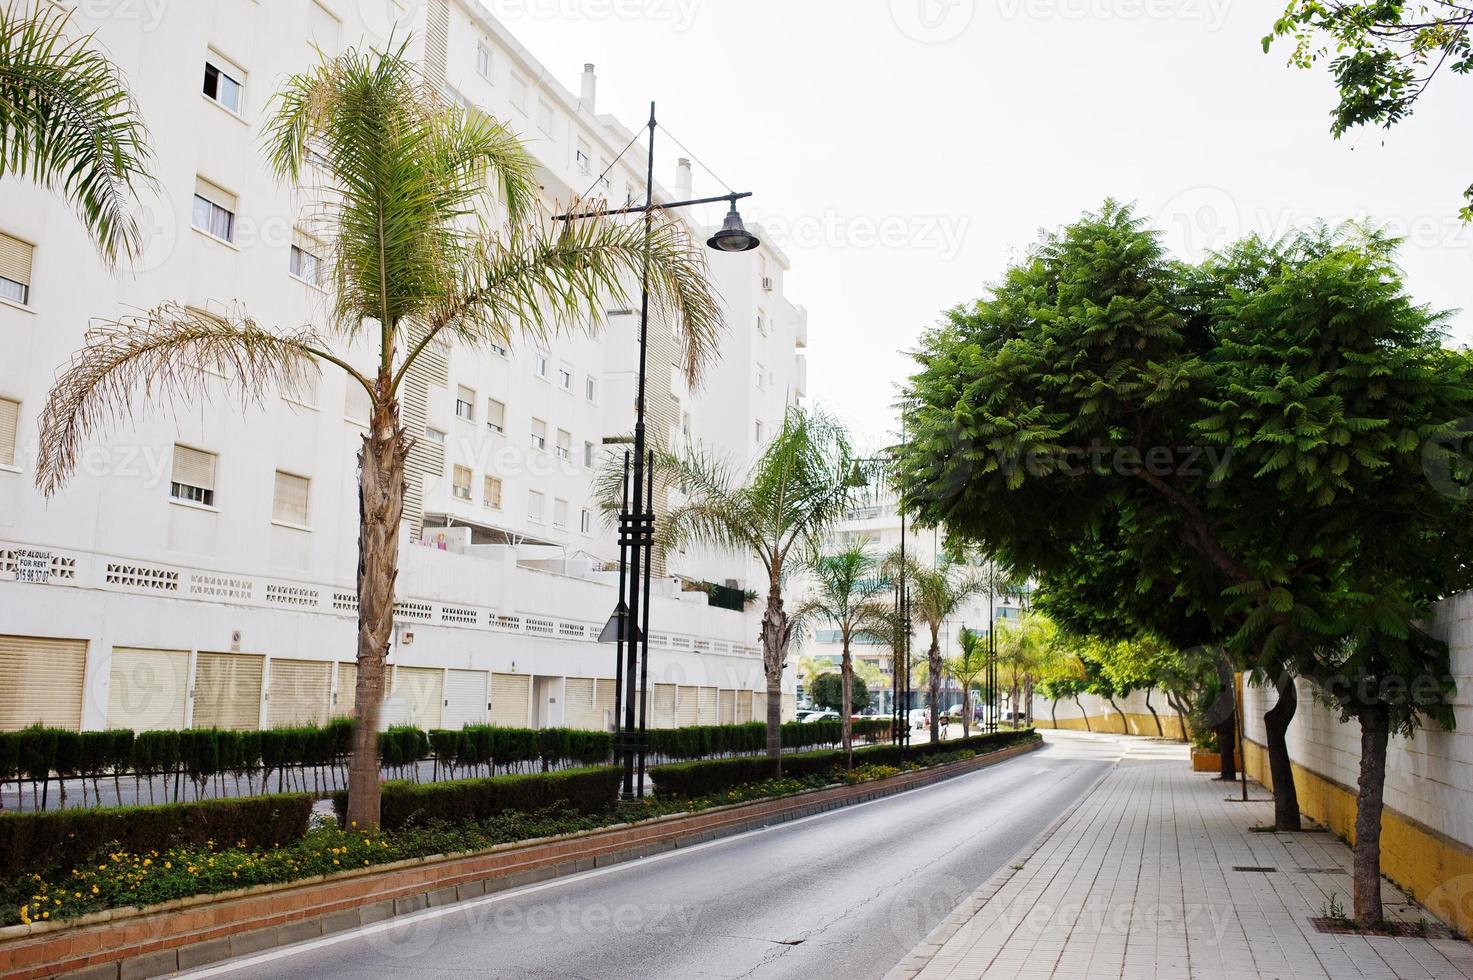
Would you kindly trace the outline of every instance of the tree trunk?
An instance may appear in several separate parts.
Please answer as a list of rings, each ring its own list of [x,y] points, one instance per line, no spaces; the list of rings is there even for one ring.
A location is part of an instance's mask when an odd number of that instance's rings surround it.
[[[1264,714],[1268,759],[1275,803],[1275,830],[1294,832],[1301,830],[1300,812],[1286,737],[1287,730],[1297,710],[1297,690],[1292,675],[1286,670],[1281,670],[1274,681],[1278,695],[1277,703]]]
[[[1379,929],[1385,925],[1381,900],[1380,859],[1381,821],[1389,728],[1389,710],[1383,703],[1374,703],[1361,709],[1358,713],[1361,730],[1361,753],[1353,852],[1354,862],[1353,911],[1357,924],[1363,929]]]
[[[384,396],[374,410],[372,427],[360,453],[360,556],[358,572],[359,618],[355,712],[349,775],[347,819],[361,831],[379,827],[381,789],[378,740],[378,727],[384,688],[385,663],[392,636],[399,535],[405,489],[405,462],[409,444],[399,424],[397,404]],[[388,392],[388,376],[379,378],[381,392]]]
[[[767,735],[766,744],[768,756],[772,759],[774,778],[782,775],[781,734],[781,677],[785,661],[788,632],[788,620],[783,606],[778,570],[774,569],[771,579],[767,605],[762,621],[760,637],[763,649],[764,669],[767,686],[766,709]]]
[[[1051,724],[1054,729],[1058,728],[1056,713],[1057,711],[1057,699],[1050,699]]]
[[[1189,742],[1191,738],[1191,732],[1182,700],[1178,695],[1171,690],[1167,690],[1166,695],[1168,703],[1177,717],[1182,735],[1182,740]]]
[[[942,668],[938,634],[937,630],[933,628],[928,655],[929,690],[931,723],[930,741],[934,744],[940,744],[940,707]]]
[[[1218,690],[1210,715],[1216,719],[1215,731],[1220,759],[1220,779],[1233,780],[1237,778],[1235,759],[1237,709],[1234,688],[1235,683],[1233,665],[1224,650],[1218,649],[1213,659],[1218,681]]]
[[[1082,704],[1082,701],[1077,693],[1074,699],[1081,712],[1081,715],[1087,731],[1092,733],[1092,727],[1089,720],[1089,717]]]
[[[1108,696],[1107,701],[1120,717],[1122,724],[1122,734],[1130,735],[1130,727],[1126,715],[1116,702],[1113,696]]]
[[[849,641],[846,634],[843,642],[841,664],[841,686],[842,690],[841,705],[841,722],[842,744],[846,757],[846,768],[853,769],[853,751],[852,692],[853,670]]]
[[[1145,705],[1152,716],[1158,731],[1158,737],[1164,738],[1164,729],[1159,715],[1155,709],[1151,704],[1150,699],[1151,688],[1147,686],[1144,690],[1144,701]]]
[[[1216,727],[1216,738],[1220,759],[1220,773],[1219,778],[1226,781],[1236,780],[1237,774],[1235,759],[1236,732],[1235,715],[1231,714]]]

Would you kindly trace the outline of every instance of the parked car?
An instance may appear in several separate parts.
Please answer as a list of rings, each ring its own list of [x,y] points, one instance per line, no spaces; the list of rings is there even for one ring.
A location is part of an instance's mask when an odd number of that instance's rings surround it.
[[[809,713],[806,717],[800,717],[798,720],[803,723],[809,723],[827,720],[838,720],[840,716],[837,712],[830,710],[821,710]]]
[[[908,711],[908,718],[911,729],[921,729],[929,727],[930,723],[930,712],[928,708],[915,708]]]

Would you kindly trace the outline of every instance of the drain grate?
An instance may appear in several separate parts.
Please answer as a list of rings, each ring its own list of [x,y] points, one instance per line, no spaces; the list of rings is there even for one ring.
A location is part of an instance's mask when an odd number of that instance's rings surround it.
[[[1350,873],[1346,869],[1335,867],[1319,868],[1321,867],[1298,867],[1294,869],[1297,873],[1308,874],[1339,875],[1347,875]]]
[[[1277,867],[1261,866],[1234,866],[1232,870],[1240,872],[1265,873],[1273,873],[1278,871]]]

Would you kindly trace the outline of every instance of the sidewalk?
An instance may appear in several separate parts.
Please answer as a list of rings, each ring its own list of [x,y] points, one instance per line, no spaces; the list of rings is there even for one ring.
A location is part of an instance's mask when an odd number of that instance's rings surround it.
[[[1326,832],[1276,835],[1249,830],[1272,822],[1271,802],[1227,802],[1239,789],[1189,771],[1185,746],[1137,738],[1050,731],[1048,752],[1097,756],[1111,744],[1120,761],[1079,804],[963,904],[889,975],[896,980],[954,978],[1223,978],[1229,980],[1324,978],[1473,978],[1473,944],[1453,940],[1325,934],[1309,920],[1324,915],[1332,895],[1349,914],[1351,850]],[[1383,885],[1389,919],[1440,925],[1392,884]],[[1250,799],[1263,801],[1267,792],[1250,782]]]

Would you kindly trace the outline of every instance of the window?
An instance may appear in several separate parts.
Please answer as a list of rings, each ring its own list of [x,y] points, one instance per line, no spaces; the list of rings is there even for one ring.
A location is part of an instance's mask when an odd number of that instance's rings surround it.
[[[554,502],[553,521],[554,526],[558,528],[566,529],[568,525],[568,518],[569,506],[568,501],[556,498]]]
[[[0,465],[12,467],[15,463],[15,453],[19,421],[20,402],[0,397]]]
[[[583,464],[585,468],[590,469],[594,468],[595,450],[595,444],[589,441],[585,441],[583,453]]]
[[[766,384],[766,372],[763,365],[759,363],[756,366],[756,386],[758,390],[765,390]]]
[[[360,384],[350,379],[347,385],[344,408],[344,417],[351,421],[366,426],[370,423],[372,404],[370,396],[366,389]]]
[[[681,431],[684,441],[689,443],[691,435],[691,415],[687,412],[683,412],[682,416]]]
[[[173,456],[170,496],[175,499],[213,506],[214,500],[217,455],[175,444]]]
[[[471,485],[473,475],[471,469],[455,464],[452,471],[452,489],[454,497],[461,500],[470,500],[472,495]]]
[[[760,444],[762,442],[763,434],[763,427],[760,420],[754,422],[754,433],[755,441]]]
[[[489,476],[484,477],[483,498],[484,506],[491,509],[500,510],[502,506],[502,483],[499,477]]]
[[[539,98],[537,108],[537,124],[539,129],[547,135],[552,135],[553,127],[553,116],[552,107],[544,100]]]
[[[310,481],[306,478],[279,471],[275,475],[275,484],[273,500],[273,521],[301,527],[308,526],[308,502]]]
[[[548,356],[545,352],[537,351],[534,357],[534,372],[538,377],[546,379],[548,375],[549,365]]]
[[[294,230],[290,254],[289,270],[291,275],[313,286],[322,286],[321,263],[322,247],[320,243],[298,230]]]
[[[319,371],[314,368],[304,373],[301,377],[287,384],[282,394],[286,399],[299,405],[315,409],[319,406],[319,384],[321,376]]]
[[[534,449],[545,450],[546,446],[546,423],[538,419],[533,419],[531,423],[531,444]]]
[[[558,373],[558,381],[559,385],[563,390],[571,392],[574,376],[572,368],[567,365],[560,365]]]
[[[193,200],[192,223],[195,228],[223,241],[233,242],[234,222],[237,205],[235,196],[202,179],[198,179]]]
[[[455,414],[457,418],[470,422],[474,422],[475,391],[463,386],[458,386],[455,407]]]
[[[591,534],[591,512],[587,509],[580,510],[580,532],[584,534]]]
[[[446,441],[446,433],[432,427],[426,427],[424,431],[424,438],[429,442],[440,445],[444,445]]]
[[[529,520],[539,523],[544,522],[544,495],[540,492],[534,490],[529,492],[528,501],[528,516]]]
[[[488,399],[486,420],[488,429],[500,433],[505,433],[505,404],[495,399]]]
[[[556,454],[559,459],[568,460],[571,458],[571,434],[565,430],[559,429],[556,434]]]
[[[212,51],[207,57],[204,68],[203,93],[206,97],[216,102],[233,113],[239,114],[241,110],[242,94],[245,75],[243,71]]]
[[[491,49],[483,42],[478,44],[476,60],[477,73],[487,81],[491,81],[493,59]]]
[[[33,246],[0,232],[0,298],[24,305],[28,304],[32,262]]]
[[[339,45],[340,23],[331,13],[315,0],[308,3],[308,18],[309,38],[315,54],[318,50],[330,56],[338,54]]]
[[[591,169],[591,152],[588,143],[579,137],[575,152],[575,165],[579,173],[586,175],[590,173]]]
[[[497,355],[504,358],[508,356],[508,349],[496,341],[492,340],[487,342],[489,349]]]
[[[757,330],[760,336],[767,337],[767,328],[765,312],[759,311],[757,315]]]
[[[511,77],[511,86],[512,92],[511,99],[512,105],[525,113],[527,109],[528,83],[524,78],[514,73]]]
[[[592,403],[597,401],[597,381],[594,376],[590,375],[585,378],[585,396],[586,400]]]

